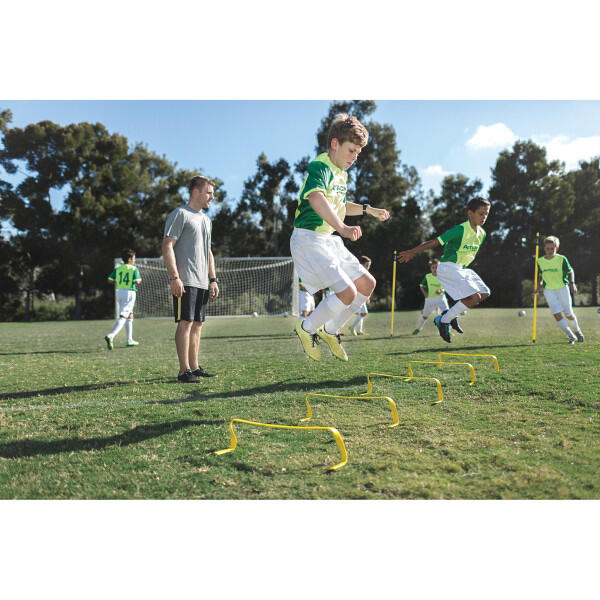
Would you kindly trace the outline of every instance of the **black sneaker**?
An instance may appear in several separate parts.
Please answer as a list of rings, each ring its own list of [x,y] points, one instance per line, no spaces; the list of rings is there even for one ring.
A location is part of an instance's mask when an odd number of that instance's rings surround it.
[[[210,373],[206,371],[199,365],[198,368],[191,372],[194,376],[199,377],[214,377],[218,374],[214,373]]]
[[[464,333],[458,322],[458,318],[456,317],[450,321],[450,325],[453,329],[459,333]],[[449,310],[445,310],[441,313],[441,317],[443,317],[448,311]]]
[[[442,316],[441,315],[434,318],[434,322],[437,327],[441,337],[447,342],[451,344],[450,331],[450,325],[441,321]]]
[[[201,379],[192,373],[188,368],[185,372],[178,374],[177,381],[181,383],[201,383]]]

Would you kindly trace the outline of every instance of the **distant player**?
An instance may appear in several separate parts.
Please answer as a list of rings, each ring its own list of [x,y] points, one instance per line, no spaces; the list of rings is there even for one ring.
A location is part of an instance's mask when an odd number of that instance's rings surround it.
[[[123,264],[115,268],[112,273],[108,276],[108,281],[116,285],[116,300],[119,307],[119,315],[111,332],[104,337],[109,350],[113,349],[114,345],[113,341],[115,337],[125,325],[127,336],[126,346],[130,347],[139,345],[139,343],[132,338],[133,326],[133,311],[136,299],[137,284],[141,283],[141,278],[138,270],[135,266],[135,261],[136,255],[134,250],[130,249],[125,249],[122,255]]]
[[[366,335],[366,332],[363,331],[363,323],[364,319],[368,313],[367,306],[370,302],[370,296],[361,306],[357,312],[357,316],[356,318],[349,327],[350,332],[354,335]],[[364,266],[369,271],[372,263],[370,258],[366,256],[361,256],[359,259],[360,264]]]
[[[425,299],[424,305],[420,319],[416,329],[411,334],[418,335],[421,331],[428,317],[432,312],[437,311],[438,314],[442,314],[449,309],[449,307],[444,290],[437,276],[437,269],[440,262],[436,257],[429,261],[430,269],[430,273],[426,274],[420,284],[420,289]]]
[[[337,114],[328,133],[327,151],[316,157],[308,166],[308,172],[301,189],[294,221],[294,228],[290,241],[290,247],[295,266],[305,288],[311,293],[329,287],[335,293],[322,300],[310,316],[296,323],[296,332],[307,355],[314,360],[320,360],[321,354],[317,344],[319,339],[325,341],[334,355],[340,360],[347,361],[348,357],[342,345],[338,331],[360,307],[373,292],[376,281],[343,244],[342,237],[356,242],[362,234],[360,226],[348,226],[343,222],[346,215],[355,216],[368,214],[385,222],[389,217],[389,211],[346,201],[348,170],[357,159],[362,149],[368,143],[368,132],[356,117],[345,114]],[[339,232],[339,236],[330,235],[335,231]]]
[[[565,332],[569,339],[569,344],[574,344],[576,339],[580,342],[584,342],[584,336],[579,326],[578,321],[572,309],[572,299],[569,290],[574,294],[578,293],[574,278],[574,271],[566,256],[557,253],[560,244],[558,236],[549,236],[544,239],[544,248],[545,256],[538,258],[539,278],[539,286],[543,286],[543,292],[550,310],[554,317],[558,326]],[[576,335],[573,335],[568,323],[563,317],[563,313],[574,326]]]
[[[450,326],[462,334],[457,317],[464,311],[477,305],[490,296],[490,290],[477,273],[467,267],[474,259],[486,236],[482,226],[485,222],[489,213],[491,204],[487,199],[477,197],[470,200],[467,206],[468,220],[452,228],[435,239],[425,242],[418,246],[398,253],[397,260],[401,263],[410,261],[418,252],[441,245],[445,248],[437,270],[437,276],[445,291],[457,301],[451,309],[445,311],[434,319],[440,335],[446,342],[451,343]]]
[[[309,293],[299,279],[299,303],[300,315],[303,319],[307,317],[315,310],[315,301],[313,295]]]

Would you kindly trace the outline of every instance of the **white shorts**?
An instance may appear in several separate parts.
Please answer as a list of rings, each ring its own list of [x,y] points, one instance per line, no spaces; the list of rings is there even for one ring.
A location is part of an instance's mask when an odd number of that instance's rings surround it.
[[[313,294],[322,289],[329,287],[335,292],[341,292],[347,288],[360,277],[368,273],[355,256],[345,248],[341,236],[319,233],[305,229],[295,228],[290,239],[290,248],[295,267],[304,287]]]
[[[313,296],[309,293],[300,289],[299,296],[299,304],[300,312],[304,312],[313,311],[315,308],[315,301]]]
[[[554,315],[563,312],[565,316],[570,316],[573,314],[572,307],[572,300],[567,284],[563,288],[556,290],[551,290],[543,288],[543,292],[551,312]]]
[[[490,290],[476,272],[471,269],[461,267],[454,263],[448,262],[442,262],[438,265],[437,272],[437,276],[445,291],[457,302],[476,293],[485,294],[491,294]]]
[[[426,318],[433,312],[437,310],[438,314],[440,314],[445,310],[449,310],[449,306],[447,301],[445,295],[434,297],[429,297],[425,298],[424,306],[422,312],[422,316]]]
[[[136,292],[131,290],[123,289],[117,289],[116,292],[116,300],[119,307],[119,315],[124,318],[128,318],[132,314],[136,298]]]

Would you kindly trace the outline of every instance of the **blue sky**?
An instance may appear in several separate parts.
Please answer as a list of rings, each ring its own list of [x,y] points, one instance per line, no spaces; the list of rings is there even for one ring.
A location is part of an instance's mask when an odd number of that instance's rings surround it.
[[[125,135],[130,143],[143,142],[152,150],[187,169],[201,169],[204,173],[221,178],[230,199],[239,199],[245,179],[254,174],[257,156],[263,151],[271,161],[283,157],[292,163],[307,154],[314,155],[315,133],[331,102],[323,100],[240,101],[230,100],[167,101],[0,101],[0,109],[9,108],[13,114],[13,126],[23,127],[30,123],[47,119],[62,124],[84,121],[103,123],[110,131]],[[578,160],[600,155],[600,101],[454,101],[378,100],[374,120],[394,126],[402,161],[418,169],[425,189],[437,190],[444,175],[458,172],[483,181],[485,191],[490,184],[490,170],[501,150],[512,145],[516,139],[531,139],[546,146],[550,157],[563,160],[569,168],[575,168]],[[56,194],[56,205],[61,201]]]

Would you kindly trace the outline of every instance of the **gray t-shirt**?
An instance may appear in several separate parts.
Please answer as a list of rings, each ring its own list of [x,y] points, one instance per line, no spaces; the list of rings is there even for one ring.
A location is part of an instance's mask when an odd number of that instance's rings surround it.
[[[184,285],[205,289],[209,288],[208,266],[211,243],[212,221],[201,211],[197,211],[184,204],[176,208],[167,216],[164,233],[164,237],[170,237],[177,240],[174,246],[174,251],[179,275]]]

